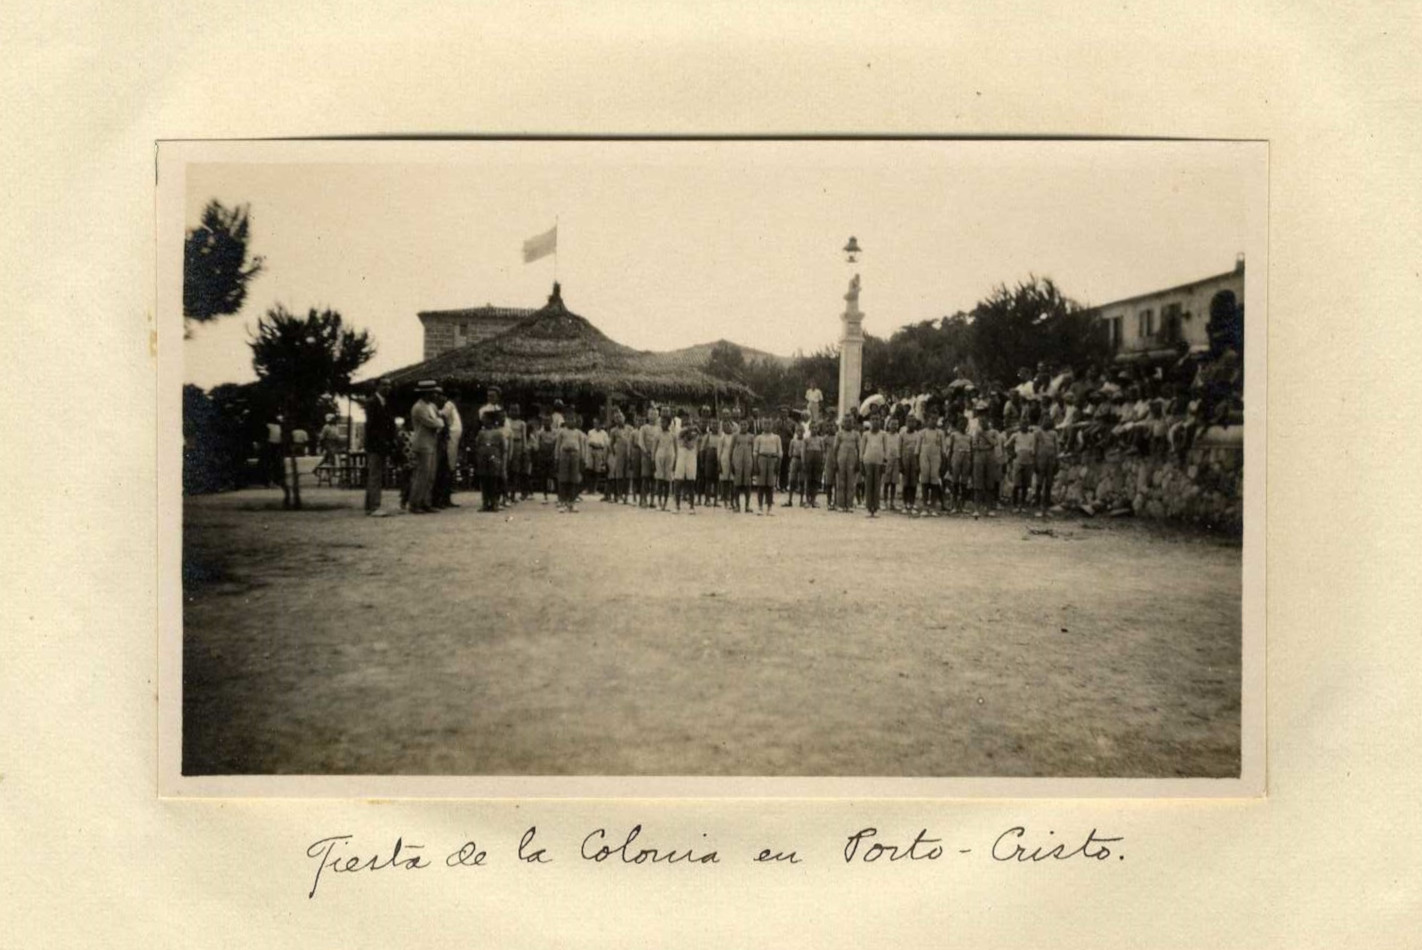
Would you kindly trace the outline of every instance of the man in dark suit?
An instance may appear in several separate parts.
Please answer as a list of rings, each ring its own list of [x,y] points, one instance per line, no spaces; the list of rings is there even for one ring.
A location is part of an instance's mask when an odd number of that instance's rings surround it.
[[[390,402],[390,382],[382,378],[377,384],[375,395],[364,403],[366,416],[365,445],[367,457],[365,509],[367,515],[383,517],[387,514],[381,507],[381,497],[386,462],[396,450],[396,431],[393,408]]]

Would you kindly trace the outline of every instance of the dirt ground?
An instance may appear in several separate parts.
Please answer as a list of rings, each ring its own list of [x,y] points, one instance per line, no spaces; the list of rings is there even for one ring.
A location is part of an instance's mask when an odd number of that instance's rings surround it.
[[[185,774],[537,774],[844,776],[1232,776],[1240,766],[1241,552],[1238,544],[1141,522],[1049,520],[1055,536],[1029,533],[1043,523],[1025,517],[912,519],[777,508],[774,519],[701,508],[693,518],[587,501],[575,516],[532,501],[500,514],[481,514],[475,494],[456,496],[464,507],[432,516],[364,517],[359,492],[306,488],[304,512],[282,512],[279,491],[254,490],[185,500],[183,763]]]

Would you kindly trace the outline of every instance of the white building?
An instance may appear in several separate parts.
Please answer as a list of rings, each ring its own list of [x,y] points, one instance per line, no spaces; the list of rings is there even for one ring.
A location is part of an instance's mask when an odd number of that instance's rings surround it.
[[[1243,255],[1239,255],[1233,270],[1169,288],[1122,299],[1091,308],[1092,312],[1104,323],[1118,362],[1177,356],[1182,342],[1194,353],[1209,349],[1211,314],[1233,314],[1243,326],[1245,264]]]

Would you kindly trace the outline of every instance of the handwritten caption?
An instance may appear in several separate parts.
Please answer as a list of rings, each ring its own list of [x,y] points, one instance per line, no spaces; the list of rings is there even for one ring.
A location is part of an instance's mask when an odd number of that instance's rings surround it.
[[[1053,828],[1038,834],[1021,825],[1005,829],[985,848],[951,845],[921,829],[911,838],[892,840],[870,825],[847,834],[832,861],[838,865],[891,864],[978,858],[1000,863],[1031,865],[1047,862],[1090,862],[1125,861],[1121,836],[1105,836],[1094,827],[1081,836],[1059,836]],[[708,843],[691,846],[651,841],[640,823],[625,830],[594,829],[582,837],[580,845],[556,853],[540,839],[537,825],[528,827],[505,858],[521,866],[549,865],[560,859],[609,866],[671,865],[708,866],[734,862],[789,866],[807,863],[799,850],[769,845],[725,855]],[[471,838],[447,852],[397,837],[389,851],[364,850],[351,834],[322,837],[309,844],[305,853],[315,864],[308,898],[314,899],[323,881],[334,875],[399,871],[418,872],[434,869],[472,870],[499,863]]]

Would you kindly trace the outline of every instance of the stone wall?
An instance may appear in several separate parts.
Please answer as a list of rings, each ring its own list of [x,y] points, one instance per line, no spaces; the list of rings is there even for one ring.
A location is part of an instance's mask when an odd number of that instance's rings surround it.
[[[1188,523],[1225,533],[1240,534],[1243,523],[1243,427],[1235,426],[1225,429],[1211,428],[1198,435],[1183,464],[1176,458],[1160,459],[1111,452],[1102,460],[1084,460],[1079,457],[1064,461],[1054,484],[1054,501],[1068,510],[1098,515],[1123,514]]]
[[[456,324],[453,320],[443,319],[424,320],[423,359],[428,360],[459,345],[456,335]]]

